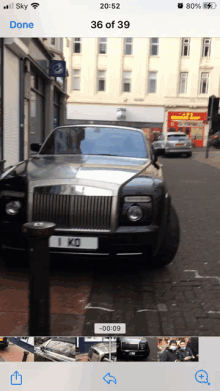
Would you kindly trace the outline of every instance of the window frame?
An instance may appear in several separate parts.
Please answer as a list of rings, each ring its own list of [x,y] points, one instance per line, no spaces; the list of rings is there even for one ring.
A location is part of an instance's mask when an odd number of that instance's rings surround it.
[[[148,74],[148,94],[155,93],[157,93],[157,75],[158,72],[156,71],[149,71]],[[155,91],[150,91],[150,81],[153,80],[155,81]],[[153,75],[151,74],[155,74],[156,76],[155,78],[150,77],[150,75]]]
[[[150,38],[150,56],[158,56],[159,54],[159,37],[154,37]],[[157,53],[155,54],[153,54],[153,47],[157,47]],[[155,43],[154,44],[153,39],[157,39],[157,43]]]
[[[185,94],[187,93],[188,81],[188,72],[180,72],[180,76],[179,87],[179,94]],[[185,91],[183,92],[181,91],[182,83],[183,80],[187,81],[185,83]],[[186,77],[183,77],[183,75],[186,75]]]
[[[132,81],[132,71],[130,71],[124,70],[123,73],[123,86],[122,84],[123,93],[131,93]],[[125,80],[129,80],[130,82],[130,84],[129,91],[126,91],[124,87],[126,83],[127,84],[129,84],[125,82]],[[125,77],[125,73],[130,73],[130,77],[128,78]]]
[[[73,43],[73,53],[76,54],[81,54],[82,52],[82,38],[76,37],[75,36]],[[76,49],[76,47],[77,43],[79,46],[79,51],[74,50]]]
[[[202,54],[202,58],[210,58],[211,56],[211,38],[203,38]],[[208,55],[205,55],[205,51],[208,46]],[[205,42],[206,40],[210,42],[207,43]]]
[[[124,38],[124,54],[125,56],[129,55],[127,56],[133,55],[133,38],[127,37],[128,38]],[[131,49],[131,53],[126,53],[126,50],[129,46]],[[127,41],[125,40],[131,40],[131,42]]]
[[[106,55],[107,53],[107,38],[101,37],[103,38],[99,38],[98,45],[98,49],[99,55],[104,55],[102,54]],[[105,46],[105,51],[103,54],[101,51],[101,47],[102,45]],[[101,41],[104,40],[106,41]]]
[[[209,72],[201,72],[200,75],[200,89],[199,93],[203,95],[207,95],[208,94],[209,86]],[[202,89],[203,79],[206,79],[207,81],[206,92],[202,92]],[[207,75],[207,78],[203,78],[203,75]]]
[[[181,57],[189,57],[190,55],[190,38],[182,38],[182,48]],[[184,48],[186,47],[187,49],[187,53],[185,56],[184,52]],[[189,42],[184,42],[184,41],[188,41]]]
[[[97,92],[106,92],[106,70],[98,70],[97,77]],[[100,86],[99,82],[102,81],[104,80],[104,87],[103,91],[102,88],[100,91],[99,86]],[[102,76],[101,77],[100,72],[103,72],[104,74],[104,76]]]
[[[81,89],[81,69],[72,69],[72,91],[80,91]],[[77,88],[74,88],[74,80],[77,80],[75,79],[79,80],[79,86],[78,90]],[[75,73],[75,76],[74,73],[75,72],[79,71],[78,72],[80,73],[78,75]]]

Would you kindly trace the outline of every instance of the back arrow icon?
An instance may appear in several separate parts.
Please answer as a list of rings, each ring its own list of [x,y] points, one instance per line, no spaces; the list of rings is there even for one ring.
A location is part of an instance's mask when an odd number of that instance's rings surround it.
[[[115,377],[110,375],[110,373],[107,373],[103,378],[106,383],[109,384],[110,384],[111,380],[114,384],[117,384],[116,378]]]

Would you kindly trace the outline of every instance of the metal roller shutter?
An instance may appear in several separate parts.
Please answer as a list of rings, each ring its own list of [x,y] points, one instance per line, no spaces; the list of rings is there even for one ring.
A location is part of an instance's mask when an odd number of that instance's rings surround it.
[[[18,57],[14,54],[5,46],[4,55],[4,127],[3,125],[4,133],[4,151],[5,167],[15,164],[19,162],[19,61]]]

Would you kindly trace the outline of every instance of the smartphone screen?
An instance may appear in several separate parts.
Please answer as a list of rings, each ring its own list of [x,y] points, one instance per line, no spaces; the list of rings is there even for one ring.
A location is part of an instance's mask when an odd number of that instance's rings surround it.
[[[59,1],[8,3],[0,3],[0,335],[0,382],[2,390],[54,390],[128,390],[141,389],[192,390],[206,388],[217,391],[220,386],[218,359],[220,324],[220,279],[218,205],[220,162],[220,116],[219,105],[220,83],[220,40],[219,19],[220,5],[216,2],[190,3],[132,0],[115,3]]]

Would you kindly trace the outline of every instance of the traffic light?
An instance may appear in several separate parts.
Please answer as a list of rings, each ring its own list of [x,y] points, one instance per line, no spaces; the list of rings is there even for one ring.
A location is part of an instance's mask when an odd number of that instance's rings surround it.
[[[208,120],[214,121],[218,120],[219,101],[219,98],[216,98],[214,95],[209,97],[208,112]],[[211,115],[212,113],[212,117]]]

